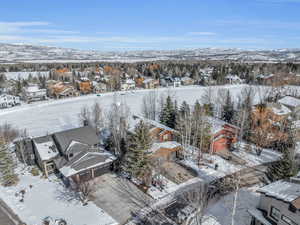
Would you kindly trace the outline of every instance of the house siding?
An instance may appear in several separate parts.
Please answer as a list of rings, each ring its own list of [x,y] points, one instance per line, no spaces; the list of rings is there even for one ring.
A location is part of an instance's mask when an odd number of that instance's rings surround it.
[[[258,208],[266,212],[267,212],[267,218],[272,220],[272,221],[277,223],[277,225],[289,225],[283,221],[282,222],[281,216],[283,215],[291,219],[300,225],[300,212],[299,210],[294,213],[289,210],[289,203],[279,200],[276,199],[265,195],[261,195],[261,196]],[[280,211],[280,217],[278,221],[276,221],[270,217],[270,213],[271,209],[272,206],[276,208]]]

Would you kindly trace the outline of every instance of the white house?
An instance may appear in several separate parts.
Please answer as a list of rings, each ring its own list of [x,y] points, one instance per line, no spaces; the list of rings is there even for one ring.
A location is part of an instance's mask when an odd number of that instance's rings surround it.
[[[0,108],[6,108],[15,106],[20,104],[20,99],[19,97],[5,94],[1,95],[0,96]]]
[[[176,87],[180,87],[181,85],[181,78],[177,77],[175,77],[174,80],[173,84],[175,88]]]
[[[29,102],[43,100],[47,99],[47,93],[46,89],[41,89],[37,86],[39,85],[29,85],[29,86],[23,89],[23,97],[25,101]]]
[[[136,85],[134,80],[130,79],[126,79],[125,81],[121,83],[121,90],[123,91],[127,90],[131,90],[135,89]]]
[[[236,75],[229,74],[224,78],[231,84],[240,84],[244,83],[244,80],[243,80],[239,77]]]

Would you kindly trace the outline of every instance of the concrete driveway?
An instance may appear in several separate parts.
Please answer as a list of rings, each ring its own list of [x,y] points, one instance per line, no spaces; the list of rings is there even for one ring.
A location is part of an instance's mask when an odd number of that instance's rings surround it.
[[[12,210],[5,204],[5,202],[0,199],[0,224],[3,225],[21,225],[22,223],[18,217],[18,216],[14,214]]]
[[[141,191],[133,184],[126,179],[117,176],[113,174],[105,174],[95,179],[96,190],[93,195],[95,204],[102,209],[117,221],[118,223],[123,224],[132,217],[132,213],[144,207],[148,204],[154,200],[152,198]]]

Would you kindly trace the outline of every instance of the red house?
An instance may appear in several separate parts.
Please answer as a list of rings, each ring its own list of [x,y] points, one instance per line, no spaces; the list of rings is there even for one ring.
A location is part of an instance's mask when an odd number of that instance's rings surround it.
[[[224,121],[212,117],[208,117],[207,120],[211,126],[212,139],[211,150],[212,153],[215,153],[226,150],[229,150],[232,144],[237,142],[237,140],[238,134],[240,129],[237,127]]]

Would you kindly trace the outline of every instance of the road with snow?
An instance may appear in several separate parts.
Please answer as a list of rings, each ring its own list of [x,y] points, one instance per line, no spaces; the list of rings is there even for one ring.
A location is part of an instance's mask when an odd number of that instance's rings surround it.
[[[195,86],[184,86],[186,87],[172,88],[161,88],[153,90],[140,90],[123,92],[107,93],[101,94],[101,96],[93,95],[95,94],[72,98],[57,100],[52,100],[41,102],[37,102],[30,104],[25,104],[12,108],[0,110],[0,124],[8,123],[20,129],[26,129],[29,135],[34,136],[40,136],[49,133],[80,126],[78,116],[80,111],[83,106],[90,106],[99,101],[105,112],[114,101],[114,99],[118,102],[125,102],[129,107],[131,113],[141,113],[141,105],[143,97],[149,93],[155,91],[158,96],[170,94],[172,96],[177,100],[179,104],[184,100],[192,104],[197,100],[203,100],[202,96],[209,87]],[[215,96],[220,88],[230,89],[232,96],[237,97],[248,85],[227,85],[225,86],[214,86],[210,88]],[[260,93],[258,90],[265,89],[265,87],[256,87],[255,95],[258,100]],[[157,97],[158,101],[161,97]]]

